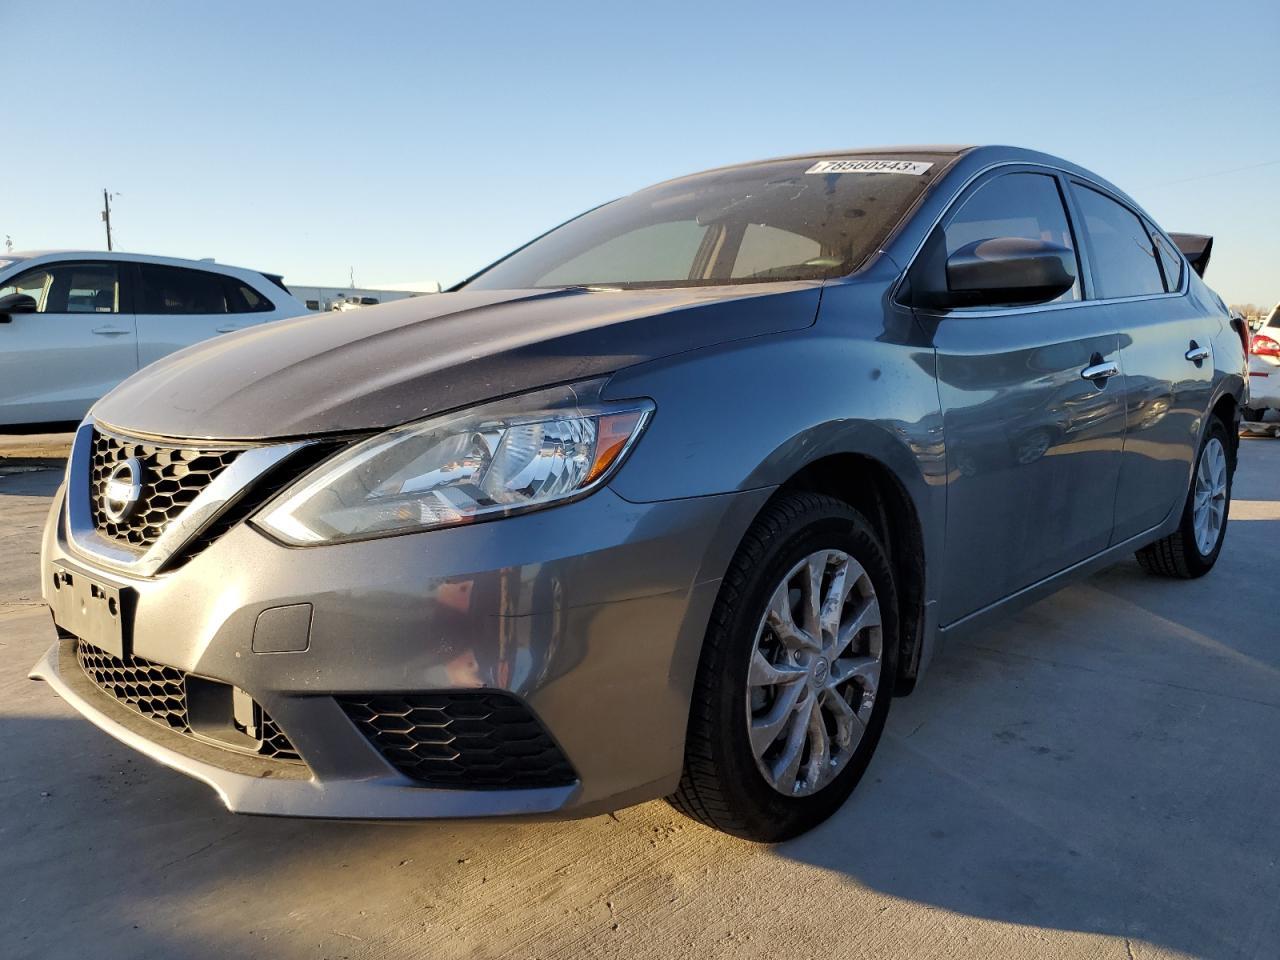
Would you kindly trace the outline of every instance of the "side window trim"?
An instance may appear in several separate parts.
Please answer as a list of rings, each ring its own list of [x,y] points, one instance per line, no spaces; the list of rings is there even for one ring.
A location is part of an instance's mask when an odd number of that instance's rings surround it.
[[[1167,291],[1171,294],[1183,295],[1190,288],[1187,276],[1189,268],[1184,256],[1179,248],[1155,222],[1146,216],[1141,216],[1142,221],[1148,232],[1156,243],[1165,245],[1179,268],[1178,282],[1175,289]],[[1162,274],[1165,267],[1163,257],[1159,257]]]
[[[1081,303],[1097,302],[1097,293],[1093,270],[1093,256],[1083,214],[1077,202],[1071,177],[1064,172],[1055,170],[1055,174],[1071,226],[1077,257],[1077,263],[1081,279]]]
[[[909,299],[906,295],[910,288],[909,279],[935,230],[950,219],[969,194],[970,190],[997,172],[1040,172],[1058,177],[1068,196],[1068,216],[1075,212],[1074,190],[1077,183],[1081,187],[1095,190],[1128,206],[1114,197],[1110,190],[1102,184],[1047,164],[1001,161],[982,168],[968,177],[956,194],[947,204],[908,258],[891,296],[893,302],[910,307]],[[1184,261],[1179,291],[1108,300],[1086,298],[1078,301],[1045,304],[1029,308],[997,308],[982,311],[981,315],[995,315],[1021,311],[1070,309],[1089,304],[1161,297],[1185,296],[1189,291],[1189,272]],[[1145,214],[1139,214],[1140,219],[1147,220]],[[1073,221],[1073,234],[1077,226]],[[1179,259],[1185,260],[1179,251]]]
[[[135,314],[133,297],[134,287],[134,277],[133,264],[129,261],[110,261],[116,267],[118,290],[118,315],[127,315],[131,317]]]

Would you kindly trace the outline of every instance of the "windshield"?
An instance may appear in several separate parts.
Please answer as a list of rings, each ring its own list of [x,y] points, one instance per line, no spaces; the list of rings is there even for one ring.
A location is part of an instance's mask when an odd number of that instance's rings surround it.
[[[1267,321],[1266,325],[1270,327],[1280,327],[1280,304],[1278,304],[1273,309]]]
[[[651,187],[588,212],[527,245],[465,284],[469,289],[518,289],[594,285],[616,287],[684,286],[820,279],[850,274],[874,251],[944,167],[949,156],[913,154],[909,157],[781,160],[699,174]]]

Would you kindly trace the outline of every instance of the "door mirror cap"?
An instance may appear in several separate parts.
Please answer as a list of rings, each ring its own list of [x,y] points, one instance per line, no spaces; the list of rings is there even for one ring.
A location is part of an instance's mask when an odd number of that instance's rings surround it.
[[[1067,248],[1045,241],[1011,237],[1000,237],[971,242],[957,249],[945,263],[946,290],[924,295],[927,305],[946,308],[959,307],[1024,305],[1043,303],[1053,300],[1073,287],[1077,278],[1075,253]]]
[[[26,294],[14,293],[0,298],[0,322],[10,322],[12,314],[36,312],[38,305],[34,298]]]

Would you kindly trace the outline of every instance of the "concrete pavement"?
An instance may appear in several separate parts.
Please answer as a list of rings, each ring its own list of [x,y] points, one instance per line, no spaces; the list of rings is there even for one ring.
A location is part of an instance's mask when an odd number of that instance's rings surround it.
[[[0,943],[9,958],[114,957],[622,957],[1151,957],[1274,958],[1280,950],[1280,628],[1274,572],[1280,568],[1280,440],[1244,440],[1227,543],[1215,572],[1193,583],[1150,579],[1130,560],[1032,607],[982,637],[946,650],[916,694],[894,704],[885,740],[857,794],[831,821],[805,837],[773,848],[746,844],[698,827],[659,802],[570,823],[466,822],[393,826],[238,818],[225,813],[207,788],[118,747],[25,674],[53,637],[47,613],[38,603],[37,538],[56,473],[0,475]]]

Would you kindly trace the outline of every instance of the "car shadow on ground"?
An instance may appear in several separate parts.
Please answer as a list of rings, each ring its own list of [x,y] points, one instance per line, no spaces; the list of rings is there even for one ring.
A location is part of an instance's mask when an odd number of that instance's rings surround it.
[[[62,462],[54,461],[16,464],[0,459],[0,496],[52,496],[61,482],[65,466]]]
[[[1016,924],[1140,939],[1191,955],[1217,958],[1271,956],[1280,937],[1280,825],[1272,812],[1280,787],[1280,635],[1269,604],[1248,591],[1255,570],[1280,564],[1280,501],[1260,497],[1259,478],[1244,476],[1237,486],[1239,511],[1216,569],[1196,582],[1151,578],[1133,562],[1122,563],[1036,605],[984,635],[947,651],[920,694],[896,704],[887,737],[869,772],[872,783],[820,829],[778,848],[779,854],[848,875],[873,889],[962,914]]]

